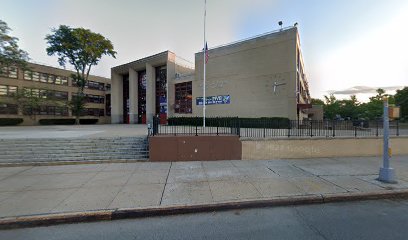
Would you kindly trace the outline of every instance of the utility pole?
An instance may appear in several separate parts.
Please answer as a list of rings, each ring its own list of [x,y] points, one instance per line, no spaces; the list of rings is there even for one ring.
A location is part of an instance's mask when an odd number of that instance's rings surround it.
[[[395,169],[391,168],[389,160],[390,162],[391,149],[389,146],[389,109],[388,98],[384,96],[383,101],[383,112],[384,110],[383,117],[383,167],[380,168],[379,176],[378,180],[387,183],[397,183],[396,178]]]
[[[207,52],[206,35],[206,0],[205,0],[204,11],[204,39],[203,58],[203,98],[203,126],[205,129],[206,123],[206,56]]]

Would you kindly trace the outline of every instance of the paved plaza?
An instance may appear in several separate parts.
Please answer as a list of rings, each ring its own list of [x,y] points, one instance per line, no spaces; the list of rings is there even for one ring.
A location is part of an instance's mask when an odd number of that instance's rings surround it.
[[[396,168],[399,184],[384,184],[375,180],[381,163],[381,158],[377,157],[309,159],[293,160],[237,161],[193,162],[177,162],[155,163],[149,162],[90,164],[48,166],[0,167],[0,218],[26,215],[97,210],[175,206],[186,206],[200,204],[222,203],[232,201],[256,200],[302,196],[358,193],[385,192],[390,193],[394,191],[408,190],[408,156],[394,156],[391,165]]]
[[[125,137],[146,136],[148,131],[147,129],[147,125],[141,124],[107,124],[105,125],[61,125],[39,126],[24,126],[4,127],[0,127],[0,139],[28,139],[35,138],[33,139],[44,138],[93,138],[116,137]]]

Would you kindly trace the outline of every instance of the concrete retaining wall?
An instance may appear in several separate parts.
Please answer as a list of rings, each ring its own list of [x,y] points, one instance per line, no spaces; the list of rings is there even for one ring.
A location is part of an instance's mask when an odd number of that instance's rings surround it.
[[[382,138],[345,138],[323,139],[314,138],[312,139],[256,139],[242,140],[242,160],[260,160],[271,159],[294,158],[309,158],[332,157],[343,157],[366,156],[378,156],[382,155],[382,146],[383,142]],[[391,145],[393,155],[403,155],[408,154],[408,137],[396,137],[390,139],[390,147]]]

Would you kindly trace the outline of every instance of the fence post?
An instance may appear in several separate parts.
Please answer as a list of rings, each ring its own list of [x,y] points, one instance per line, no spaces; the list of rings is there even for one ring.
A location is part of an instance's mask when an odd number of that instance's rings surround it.
[[[196,123],[195,130],[195,136],[198,136],[198,117],[196,122],[195,120]]]
[[[290,138],[290,133],[292,122],[292,120],[288,120],[288,138]]]
[[[332,132],[333,130],[332,136],[335,137],[335,120],[332,120]]]
[[[266,119],[263,119],[264,124],[262,125],[264,126],[263,131],[263,138],[266,138]]]
[[[396,120],[396,136],[399,136],[399,120]]]
[[[354,126],[355,133],[355,137],[357,137],[357,126]]]
[[[237,118],[237,132],[239,138],[240,136],[240,120],[238,116]]]
[[[314,121],[310,120],[310,136],[313,137],[313,122]]]
[[[377,119],[376,121],[376,134],[377,138],[379,134],[379,124]]]
[[[215,126],[217,126],[216,130],[217,132],[216,134],[218,137],[219,133],[219,117],[216,117],[217,125]]]

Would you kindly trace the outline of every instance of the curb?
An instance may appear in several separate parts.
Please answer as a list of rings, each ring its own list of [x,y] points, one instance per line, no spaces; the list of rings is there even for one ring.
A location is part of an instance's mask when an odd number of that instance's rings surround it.
[[[96,160],[76,161],[64,161],[44,162],[35,162],[5,163],[0,163],[0,168],[7,167],[15,167],[34,166],[51,166],[68,165],[72,165],[93,164],[98,164],[119,163],[132,163],[143,162],[147,162],[150,160],[146,159],[135,159],[133,160]]]
[[[131,208],[78,212],[48,214],[14,217],[9,217],[0,219],[0,230],[32,227],[74,223],[92,222],[99,221],[139,218],[195,213],[234,210],[234,209],[255,208],[271,207],[316,204],[352,201],[372,200],[385,199],[401,199],[408,198],[408,190],[397,190],[390,192],[350,193],[336,194],[309,195],[304,196],[282,197],[269,199],[237,201],[210,204],[188,205],[162,207]]]

